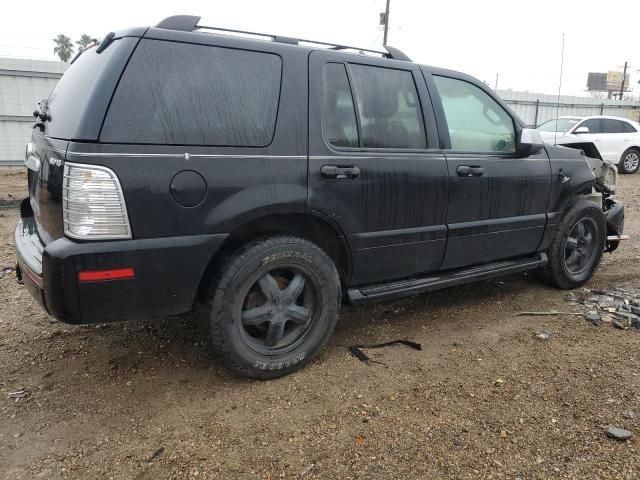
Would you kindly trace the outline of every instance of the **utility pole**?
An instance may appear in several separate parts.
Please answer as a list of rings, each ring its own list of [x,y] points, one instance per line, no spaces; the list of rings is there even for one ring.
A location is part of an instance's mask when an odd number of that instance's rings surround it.
[[[390,0],[386,0],[386,9],[384,13],[385,14],[381,14],[381,22],[384,26],[383,46],[387,45],[388,32],[389,20],[389,16]]]
[[[498,85],[499,76],[499,72],[497,72],[496,75],[494,90],[495,91],[497,91]]]
[[[624,87],[625,87],[626,74],[628,66],[628,62],[626,61],[625,61],[621,86],[619,100],[623,100]]]

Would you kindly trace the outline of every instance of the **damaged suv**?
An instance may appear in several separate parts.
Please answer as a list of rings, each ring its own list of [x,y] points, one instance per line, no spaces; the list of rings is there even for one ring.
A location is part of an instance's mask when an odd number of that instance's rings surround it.
[[[231,370],[246,377],[269,378],[292,372],[312,360],[331,336],[343,302],[353,304],[405,296],[517,272],[535,270],[551,284],[567,289],[583,285],[594,273],[604,252],[615,250],[623,234],[623,204],[614,198],[616,169],[575,149],[546,145],[482,82],[457,72],[415,64],[395,48],[382,53],[283,37],[228,31],[198,25],[199,17],[179,16],[166,19],[156,26],[113,33],[75,59],[48,99],[38,105],[32,139],[25,152],[30,196],[21,203],[21,220],[15,231],[18,276],[50,315],[68,323],[92,323],[200,311],[207,323],[216,356]]]

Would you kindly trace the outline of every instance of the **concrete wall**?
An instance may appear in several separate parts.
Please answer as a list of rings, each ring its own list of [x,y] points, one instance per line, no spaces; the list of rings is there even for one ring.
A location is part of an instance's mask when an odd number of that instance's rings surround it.
[[[508,90],[498,90],[497,93],[520,117],[530,127],[538,126],[548,120],[561,116],[573,115],[575,116],[608,115],[623,117],[638,121],[640,113],[640,104],[636,102],[600,99],[591,97],[565,96],[560,97],[560,108],[558,108],[558,96]]]
[[[53,61],[0,58],[0,166],[23,165],[25,145],[30,137],[32,127],[35,121],[32,113],[38,100],[46,99],[69,64]]]

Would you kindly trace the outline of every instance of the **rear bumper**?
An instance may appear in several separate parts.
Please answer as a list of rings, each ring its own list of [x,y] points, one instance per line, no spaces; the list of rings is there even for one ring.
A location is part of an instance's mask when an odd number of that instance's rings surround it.
[[[33,217],[22,218],[15,230],[14,239],[17,255],[17,273],[36,300],[54,317],[68,323],[93,323],[177,314],[186,312],[192,309],[206,268],[226,237],[225,234],[202,235],[117,241],[80,243],[66,238],[61,238],[50,243],[45,248],[37,234]],[[134,278],[88,282],[78,282],[78,272],[106,269],[134,268]]]

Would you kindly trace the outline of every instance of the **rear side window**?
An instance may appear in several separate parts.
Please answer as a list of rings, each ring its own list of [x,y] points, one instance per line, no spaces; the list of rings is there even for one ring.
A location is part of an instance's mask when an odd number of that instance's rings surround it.
[[[637,133],[637,131],[634,126],[628,123],[623,121],[622,124],[623,124],[623,128],[625,133]]]
[[[355,110],[348,78],[344,64],[330,63],[324,66],[323,81],[323,126],[325,137],[331,145],[341,147],[359,147],[359,140]]]
[[[480,88],[466,81],[442,76],[433,76],[442,102],[449,131],[452,149],[459,151],[490,153],[515,153],[515,131],[512,118],[495,100]]]
[[[282,65],[280,57],[273,54],[154,40],[142,40],[133,55],[124,73],[113,99],[99,139],[104,142],[182,145],[237,146],[262,147],[270,144],[274,134],[279,98]]]
[[[422,117],[422,113],[416,88],[411,72],[407,71],[360,65],[349,65],[359,113],[362,141],[362,147],[369,148],[422,149],[426,148],[426,139]]]
[[[623,122],[619,120],[609,119],[602,119],[601,121],[602,123],[603,133],[624,133]]]

